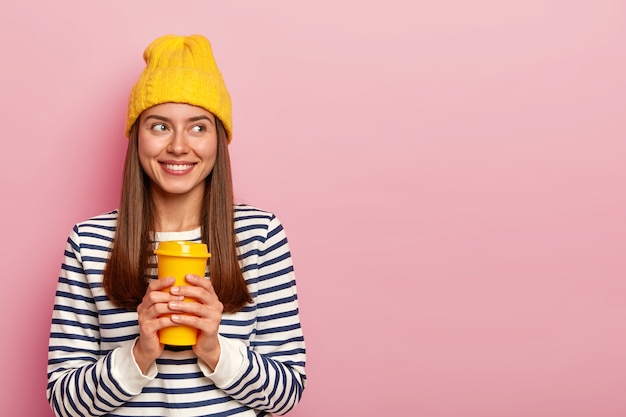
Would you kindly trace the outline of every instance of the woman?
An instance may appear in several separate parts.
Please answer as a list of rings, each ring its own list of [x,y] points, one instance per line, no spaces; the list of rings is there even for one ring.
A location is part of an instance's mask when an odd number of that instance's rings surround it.
[[[294,273],[285,232],[275,215],[248,205],[234,205],[228,148],[232,135],[230,97],[212,53],[209,41],[201,35],[185,36],[166,35],[156,40],[144,51],[145,68],[130,94],[126,133],[129,139],[119,209],[77,224],[70,234],[58,283],[50,333],[47,396],[56,416],[187,416],[284,414],[298,403],[305,385],[305,348],[299,317]],[[188,286],[173,286],[174,278],[156,279],[154,250],[160,241],[183,240],[207,243],[211,256],[205,277],[186,275]],[[158,330],[175,325],[186,325],[198,329],[198,343],[189,347],[165,346],[159,342]],[[179,302],[187,296],[198,302]]]

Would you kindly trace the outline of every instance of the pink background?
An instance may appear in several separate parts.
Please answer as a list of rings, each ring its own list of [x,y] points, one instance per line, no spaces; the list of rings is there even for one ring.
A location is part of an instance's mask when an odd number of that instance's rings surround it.
[[[378,416],[479,417],[626,416],[626,218],[626,4],[622,1],[358,1],[113,1],[21,1],[0,5],[0,106],[3,160],[0,166],[3,287],[0,406],[3,415],[51,417],[45,397],[47,338],[55,285],[67,236],[74,223],[117,206],[124,146],[123,127],[127,95],[142,67],[141,52],[150,41],[164,33],[207,34],[234,100],[234,140],[231,146],[238,199],[276,212],[288,231],[296,267],[303,325],[307,341],[309,382],[302,401],[290,416]]]

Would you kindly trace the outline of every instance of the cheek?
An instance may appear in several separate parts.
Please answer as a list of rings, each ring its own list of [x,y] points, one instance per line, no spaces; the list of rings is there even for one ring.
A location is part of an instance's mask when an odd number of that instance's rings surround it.
[[[214,161],[217,155],[217,143],[215,142],[213,143],[208,143],[200,148],[197,149],[198,154],[201,154],[203,159],[207,160],[208,161]]]
[[[150,172],[148,160],[140,155],[139,154],[139,159],[140,165],[145,174]]]
[[[141,139],[140,135],[138,142],[138,156],[140,164],[144,171],[145,172],[149,172],[150,161],[153,159],[154,151],[150,146],[147,146],[145,141]]]

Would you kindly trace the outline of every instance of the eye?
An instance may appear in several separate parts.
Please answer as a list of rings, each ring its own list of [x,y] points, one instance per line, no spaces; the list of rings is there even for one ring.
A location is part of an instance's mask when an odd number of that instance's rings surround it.
[[[194,125],[191,130],[194,132],[199,133],[205,132],[206,130],[205,126],[203,125]]]
[[[161,123],[156,123],[151,126],[151,130],[158,132],[163,132],[167,130],[167,126],[165,124]]]

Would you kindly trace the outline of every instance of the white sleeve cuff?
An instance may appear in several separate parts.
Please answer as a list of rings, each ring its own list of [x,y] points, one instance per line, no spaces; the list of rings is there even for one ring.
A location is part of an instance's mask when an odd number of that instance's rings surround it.
[[[116,380],[125,391],[132,395],[137,395],[142,392],[143,387],[155,378],[157,374],[157,368],[154,362],[148,370],[146,375],[143,374],[136,362],[133,353],[133,349],[137,339],[135,339],[112,351],[111,356],[112,370],[112,374],[115,375]]]
[[[204,361],[198,360],[198,363],[205,376],[209,378],[219,387],[227,387],[240,378],[244,371],[244,363],[247,356],[247,348],[244,343],[235,339],[231,339],[218,335],[220,346],[220,356],[216,368],[212,371]]]

